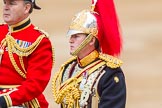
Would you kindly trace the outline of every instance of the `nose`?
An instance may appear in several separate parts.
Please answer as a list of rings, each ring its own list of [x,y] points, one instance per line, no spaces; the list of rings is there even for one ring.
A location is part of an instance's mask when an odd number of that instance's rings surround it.
[[[3,7],[5,7],[2,9],[7,10],[9,9],[8,5],[5,4]]]
[[[10,6],[9,5],[8,3],[4,3],[3,8],[4,10],[8,10]]]

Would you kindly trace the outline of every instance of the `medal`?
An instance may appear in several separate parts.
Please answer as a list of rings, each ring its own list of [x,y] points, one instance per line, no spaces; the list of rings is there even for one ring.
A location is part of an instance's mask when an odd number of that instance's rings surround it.
[[[82,82],[81,80],[80,87],[79,86],[80,90],[83,90],[84,88],[85,83],[86,85],[88,75],[87,72],[85,72],[81,75],[83,75],[82,78],[83,76]]]

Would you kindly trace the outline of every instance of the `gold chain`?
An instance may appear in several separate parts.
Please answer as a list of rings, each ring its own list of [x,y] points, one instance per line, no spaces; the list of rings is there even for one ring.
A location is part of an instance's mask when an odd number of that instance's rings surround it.
[[[52,47],[52,56],[53,60],[52,65],[54,65],[55,61],[55,50],[53,46]]]
[[[37,47],[41,41],[45,36],[46,35],[43,35],[39,36],[35,42],[33,44],[26,48],[21,48],[17,43],[13,37],[9,35],[6,36],[7,45],[9,42],[12,49],[13,50],[14,48],[14,51],[17,55],[22,56],[27,56],[31,54]]]
[[[89,34],[84,40],[77,48],[74,52],[72,52],[73,57],[74,56],[78,54],[88,43],[92,40],[93,36],[92,34]]]
[[[23,58],[22,56],[19,56],[19,60],[22,68],[25,73],[27,73],[24,65]]]
[[[58,72],[57,72],[52,81],[52,83],[53,87],[52,85],[53,96],[55,100],[55,102],[59,104],[63,103],[64,98],[65,100],[65,104],[69,105],[66,107],[69,108],[73,108],[74,104],[78,104],[78,102],[80,98],[81,91],[79,90],[77,82],[77,78],[76,77],[70,78],[62,88],[58,90],[56,88],[57,84],[57,80],[61,78],[61,76],[60,72],[63,73],[60,71]]]
[[[63,83],[61,84],[62,75],[65,68],[63,67],[65,66],[61,67],[61,68],[54,76],[52,82],[52,90],[54,99],[57,104],[61,104],[64,103],[64,98],[65,100],[65,104],[69,106],[66,108],[74,108],[72,107],[76,104],[77,107],[75,108],[79,108],[79,101],[81,94],[81,90],[79,90],[79,83],[81,82],[82,78],[80,75],[86,70],[93,66],[94,66],[94,67],[90,69],[88,74],[90,74],[94,71],[99,67],[105,64],[105,62],[101,62],[100,60],[95,62],[83,69],[79,72],[78,73],[75,77],[72,77],[68,79]]]
[[[39,36],[35,42],[33,44],[26,48],[21,48],[17,43],[14,38],[10,35],[6,35],[6,38],[1,41],[2,45],[6,46],[7,44],[9,56],[11,62],[15,69],[18,73],[18,74],[24,78],[26,78],[26,74],[24,73],[26,73],[22,57],[25,56],[27,56],[31,54],[37,47],[40,43],[41,41],[45,36],[46,35],[43,35]],[[19,68],[13,56],[13,52],[17,54],[18,55],[20,59],[20,63],[24,71],[24,72]]]

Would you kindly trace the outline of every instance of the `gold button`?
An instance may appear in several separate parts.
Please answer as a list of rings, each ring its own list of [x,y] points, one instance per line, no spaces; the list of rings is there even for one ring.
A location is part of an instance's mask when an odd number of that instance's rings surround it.
[[[117,84],[119,82],[119,78],[116,76],[115,75],[114,80]]]

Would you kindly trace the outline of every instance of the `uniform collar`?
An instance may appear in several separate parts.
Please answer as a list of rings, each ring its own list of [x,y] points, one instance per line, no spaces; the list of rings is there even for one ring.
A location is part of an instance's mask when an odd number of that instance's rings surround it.
[[[9,32],[13,33],[11,32],[17,32],[22,30],[26,28],[31,25],[31,22],[29,17],[24,20],[14,25],[9,26]]]
[[[97,59],[99,57],[99,53],[95,50],[93,51],[85,57],[82,59],[77,58],[77,60],[79,64],[79,66],[84,67],[86,66]]]

